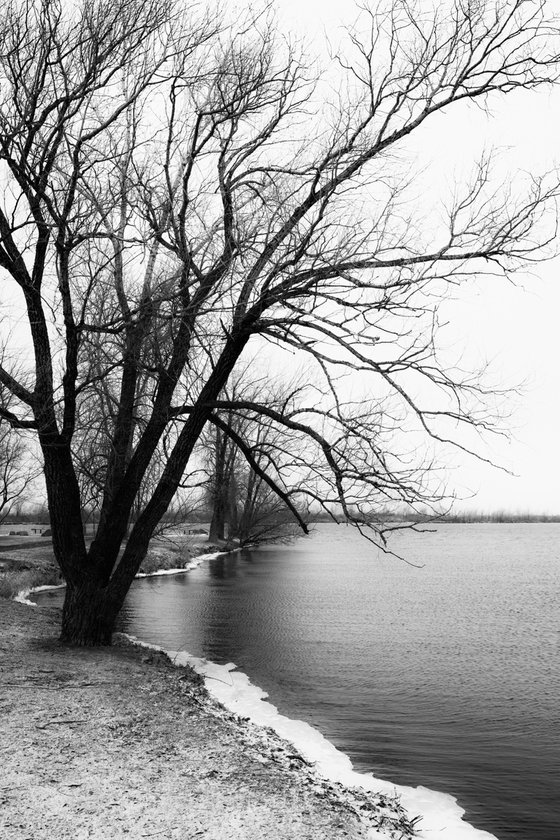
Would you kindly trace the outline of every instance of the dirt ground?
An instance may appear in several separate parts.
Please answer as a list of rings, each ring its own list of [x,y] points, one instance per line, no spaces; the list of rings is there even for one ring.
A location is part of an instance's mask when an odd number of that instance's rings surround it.
[[[205,840],[256,840],[261,838],[311,840],[412,836],[399,805],[347,790],[319,779],[290,746],[271,733],[243,721],[210,700],[198,677],[189,670],[176,668],[161,654],[148,652],[124,642],[112,648],[88,650],[63,647],[57,642],[58,610],[28,607],[0,598],[0,836],[17,840],[99,840],[127,838],[201,838]],[[374,827],[385,825],[382,836]]]

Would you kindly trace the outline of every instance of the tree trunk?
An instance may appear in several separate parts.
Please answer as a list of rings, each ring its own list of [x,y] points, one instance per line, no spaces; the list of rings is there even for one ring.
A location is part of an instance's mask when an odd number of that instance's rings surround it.
[[[222,489],[220,488],[216,493],[214,497],[212,517],[209,532],[209,542],[223,541],[225,537],[225,510],[226,506]]]
[[[61,639],[65,643],[78,646],[94,646],[111,645],[115,622],[121,605],[109,592],[107,588],[102,588],[94,581],[82,581],[79,586],[68,584],[63,607]]]

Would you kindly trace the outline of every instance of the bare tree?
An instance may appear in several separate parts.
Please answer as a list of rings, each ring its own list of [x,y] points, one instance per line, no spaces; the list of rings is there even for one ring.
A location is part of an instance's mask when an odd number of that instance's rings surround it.
[[[304,436],[284,429],[263,413],[247,413],[242,407],[258,404],[282,416],[288,404],[295,404],[306,387],[297,375],[291,383],[274,380],[270,374],[258,376],[254,359],[234,371],[231,382],[220,396],[226,410],[214,409],[201,439],[205,454],[206,472],[208,476],[207,493],[212,513],[208,539],[222,541],[226,539],[245,545],[286,539],[305,526],[303,508],[304,500],[315,484],[318,476],[306,459],[308,452]]]
[[[93,524],[98,521],[106,493],[111,491],[107,484],[108,470],[113,442],[112,438],[119,398],[119,391],[114,384],[102,378],[84,394],[77,410],[78,418],[74,432],[72,446],[74,464],[82,501],[82,519]],[[208,479],[194,469],[179,484],[172,503],[159,523],[156,532],[158,536],[184,522],[194,513],[199,512],[202,501],[200,487]],[[174,429],[172,425],[163,435],[146,471],[129,512],[128,530],[132,528],[154,491],[172,446]],[[141,403],[138,394],[142,392],[144,381],[137,394],[137,404]],[[142,425],[141,415],[136,418],[136,423]]]
[[[243,441],[243,450],[246,455],[245,464],[240,467],[235,483],[238,498],[236,515],[232,535],[241,546],[252,546],[264,543],[288,541],[300,532],[301,523],[307,520],[309,511],[304,502],[307,490],[313,485],[313,469],[304,470],[300,459],[290,454],[297,450],[298,442],[294,435],[287,441],[287,435],[269,424],[255,424],[252,431],[255,438],[250,448]],[[297,473],[293,468],[295,463],[298,468]],[[292,480],[287,481],[286,472]],[[280,486],[281,494],[276,491]],[[270,482],[273,475],[274,483]]]
[[[470,184],[463,184],[439,225],[425,225],[398,164],[409,138],[437,115],[557,81],[559,40],[542,4],[510,0],[489,3],[455,0],[429,16],[401,0],[378,12],[366,11],[337,58],[342,92],[333,98],[326,83],[313,84],[299,52],[275,33],[266,10],[229,23],[215,14],[195,21],[170,0],[80,0],[70,7],[57,0],[5,3],[0,14],[0,152],[3,192],[0,220],[0,267],[17,289],[28,321],[30,359],[0,368],[0,383],[14,398],[0,414],[11,426],[35,431],[42,452],[55,554],[67,584],[61,638],[77,644],[109,644],[114,622],[153,533],[189,468],[203,428],[231,410],[258,424],[263,417],[281,431],[302,437],[315,476],[306,492],[319,503],[360,524],[363,511],[392,498],[413,504],[431,496],[416,442],[409,453],[395,449],[395,426],[443,442],[459,427],[483,430],[490,424],[479,384],[441,365],[436,351],[437,303],[449,287],[479,273],[506,273],[540,253],[547,234],[535,227],[557,190],[535,177],[524,198],[497,188],[484,161]],[[273,408],[257,399],[229,401],[219,398],[248,345],[263,354],[274,344],[304,359],[322,380],[322,395],[305,389],[285,405]],[[96,537],[86,550],[74,435],[85,420],[84,408],[105,416],[108,427],[99,454],[102,493]],[[337,378],[341,370],[361,376],[370,405],[355,402]],[[158,474],[122,549],[132,511],[151,467]],[[281,498],[283,490],[271,475],[267,483]],[[110,413],[103,402],[107,394],[116,396]],[[167,458],[158,457],[167,434]]]
[[[33,482],[37,476],[36,464],[32,461],[30,454],[20,434],[14,432],[8,424],[0,422],[0,522],[4,521],[15,509],[20,510],[23,504],[28,498],[28,493]]]

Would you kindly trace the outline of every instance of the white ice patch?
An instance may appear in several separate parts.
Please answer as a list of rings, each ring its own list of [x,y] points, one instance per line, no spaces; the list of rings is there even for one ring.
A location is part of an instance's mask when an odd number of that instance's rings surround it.
[[[17,593],[13,599],[15,602],[30,606],[38,606],[33,602],[27,597],[32,593],[33,590],[29,589],[24,589]]]
[[[177,575],[196,568],[206,561],[211,560],[224,554],[231,553],[229,552],[213,552],[215,553],[210,553],[199,555],[190,560],[184,567],[157,571],[149,573],[139,573],[134,577],[141,578],[159,576]]]
[[[464,811],[453,796],[420,786],[416,788],[397,785],[353,770],[350,758],[340,751],[317,730],[305,722],[288,718],[280,714],[275,706],[266,701],[267,693],[251,683],[247,675],[238,671],[233,663],[219,665],[183,652],[166,652],[177,665],[189,665],[204,678],[206,687],[210,694],[232,712],[247,718],[259,725],[270,727],[282,738],[292,743],[308,761],[314,762],[319,773],[324,777],[350,787],[361,787],[366,790],[391,795],[397,793],[410,818],[420,814],[423,818],[417,827],[418,837],[424,840],[491,840],[497,840],[494,835],[476,828],[462,820]]]
[[[22,590],[15,596],[13,600],[19,603],[31,606],[37,606],[36,602],[29,600],[29,596],[39,592],[56,590],[67,587],[64,583],[63,584],[49,585],[42,585]]]

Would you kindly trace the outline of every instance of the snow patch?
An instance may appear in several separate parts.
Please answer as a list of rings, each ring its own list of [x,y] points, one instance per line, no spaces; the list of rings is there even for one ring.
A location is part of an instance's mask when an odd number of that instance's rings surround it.
[[[177,575],[196,568],[206,561],[213,559],[229,552],[214,552],[196,556],[183,567],[163,570],[163,569],[148,573],[139,573],[134,577],[141,578],[159,576]]]
[[[24,589],[17,593],[17,594],[13,599],[15,602],[30,606],[37,606],[37,604],[30,600],[29,600],[28,596],[34,591],[31,589]]]
[[[41,585],[22,590],[14,597],[14,601],[30,606],[37,606],[36,602],[30,600],[29,596],[42,591],[50,591],[65,588],[66,584],[49,585]]]

